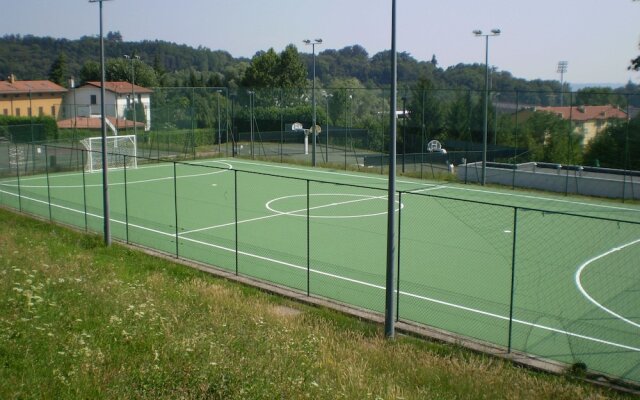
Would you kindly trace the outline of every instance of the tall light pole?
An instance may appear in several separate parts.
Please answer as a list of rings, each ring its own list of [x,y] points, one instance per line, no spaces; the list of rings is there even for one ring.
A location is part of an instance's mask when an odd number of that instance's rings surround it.
[[[102,159],[103,213],[103,218],[104,240],[106,246],[111,246],[110,218],[108,184],[108,170],[107,159],[106,136],[106,124],[105,101],[105,66],[104,47],[103,24],[103,2],[108,0],[89,0],[90,3],[99,3],[99,20],[100,42],[101,85],[101,134],[102,138],[101,143]]]
[[[488,119],[488,109],[489,77],[489,67],[488,63],[489,45],[489,36],[497,36],[501,34],[501,29],[492,29],[489,34],[485,34],[480,30],[474,30],[473,34],[478,37],[485,37],[485,82],[484,105],[483,141],[482,179],[481,184],[486,185],[486,174],[487,152]]]
[[[312,137],[313,135],[312,144],[312,164],[315,168],[316,164],[316,111],[315,88],[315,44],[322,44],[322,39],[318,38],[313,40],[306,39],[302,41],[307,45],[312,45],[313,63],[313,70],[312,93],[312,107],[313,111],[312,124]]]
[[[136,55],[128,56],[130,55],[124,55],[124,59],[131,59],[131,71],[132,75],[131,86],[131,97],[133,112],[133,119],[134,135],[138,136],[137,135],[137,121],[135,101],[135,78],[134,59],[140,59],[140,57]]]
[[[563,106],[564,86],[564,82],[563,77],[565,72],[566,74],[568,67],[568,62],[566,61],[558,61],[557,71],[560,75],[561,90],[560,93],[560,104],[561,108]]]
[[[396,39],[396,0],[392,0],[391,47],[391,68],[392,78],[390,100],[390,132],[389,157],[388,198],[387,223],[387,249],[385,291],[385,336],[391,339],[395,337],[395,323],[394,319],[395,299],[395,219],[396,162],[397,118],[397,62]]]

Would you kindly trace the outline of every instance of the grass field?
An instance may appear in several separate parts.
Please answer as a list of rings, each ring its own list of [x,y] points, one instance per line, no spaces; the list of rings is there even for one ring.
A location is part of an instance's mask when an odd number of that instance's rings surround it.
[[[640,206],[469,186],[399,179],[396,201],[398,217],[398,319],[435,327],[522,352],[568,363],[584,363],[592,370],[640,383],[640,277],[636,261],[640,255]],[[307,168],[234,159],[183,164],[159,163],[126,170],[114,170],[109,173],[112,232],[114,237],[316,295],[379,312],[384,311],[384,285],[386,250],[386,178],[382,176]],[[98,232],[103,231],[101,175],[76,172],[23,177],[7,179],[0,182],[0,202],[11,207]]]
[[[631,398],[566,377],[535,373],[496,358],[476,354],[457,347],[399,336],[395,341],[384,340],[381,327],[317,307],[309,307],[220,279],[199,271],[117,245],[105,248],[98,236],[86,235],[0,209],[0,395],[2,399],[270,399],[428,399],[614,399]]]

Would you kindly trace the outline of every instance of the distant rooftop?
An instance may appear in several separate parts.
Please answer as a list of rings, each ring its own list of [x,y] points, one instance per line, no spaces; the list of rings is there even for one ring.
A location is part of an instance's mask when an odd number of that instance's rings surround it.
[[[535,111],[541,111],[553,113],[566,120],[570,119],[574,121],[604,120],[609,119],[627,119],[627,113],[615,106],[611,105],[606,105],[602,106],[580,106],[548,107],[536,107]]]
[[[130,82],[122,81],[118,81],[116,82],[105,82],[105,90],[118,94],[128,94],[132,92],[132,85]],[[153,93],[153,90],[137,85],[133,85],[133,89],[134,93]],[[86,85],[93,86],[100,88],[101,86],[101,82],[91,81],[86,83]]]
[[[67,89],[48,80],[30,80],[20,81],[16,79],[14,75],[10,75],[8,80],[4,81],[0,81],[0,94],[17,94],[40,93],[63,93],[67,92]]]

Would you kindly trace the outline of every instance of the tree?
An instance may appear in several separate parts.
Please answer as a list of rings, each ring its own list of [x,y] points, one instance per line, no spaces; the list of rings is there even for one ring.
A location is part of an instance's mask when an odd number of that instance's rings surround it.
[[[408,106],[410,117],[409,124],[411,128],[410,132],[422,139],[416,141],[422,143],[421,147],[428,141],[432,139],[443,140],[443,136],[444,114],[441,106],[442,102],[438,98],[432,81],[422,76],[411,90],[411,98]],[[409,149],[413,151],[418,149]]]
[[[455,97],[446,114],[446,124],[447,138],[452,139],[470,141],[471,139],[471,111],[473,104],[471,91],[457,91]]]
[[[625,106],[626,102],[624,97],[614,92],[613,89],[606,87],[587,87],[578,91],[574,101],[574,105],[612,105]]]
[[[263,51],[257,52],[252,59],[248,69],[246,71],[242,83],[243,86],[252,88],[277,87],[277,74],[279,66],[279,58],[273,48],[271,48],[265,52]]]
[[[80,70],[79,76],[81,84],[91,81],[100,81],[101,75],[100,64],[97,62],[89,60],[83,64]]]
[[[589,144],[586,149],[584,157],[584,161],[586,165],[599,166],[609,168],[615,168],[636,170],[640,169],[640,158],[634,155],[640,154],[640,117],[636,117],[627,123],[621,122],[611,125],[603,132],[597,135]]]
[[[278,86],[285,89],[290,88],[299,88],[303,87],[306,81],[307,72],[296,47],[292,44],[289,44],[280,54],[276,68]]]
[[[639,71],[640,69],[640,56],[639,56],[632,60],[631,59],[631,64],[629,67],[630,70],[634,70]],[[632,0],[635,1],[640,1],[638,0]],[[640,49],[640,46],[639,47]]]
[[[66,83],[68,76],[67,65],[67,61],[66,57],[64,53],[60,53],[56,59],[51,66],[48,76],[49,80],[59,85],[67,87]]]
[[[639,56],[632,60],[631,59],[631,64],[629,67],[629,69],[639,71],[640,69],[640,56]],[[640,46],[639,47],[640,49]]]

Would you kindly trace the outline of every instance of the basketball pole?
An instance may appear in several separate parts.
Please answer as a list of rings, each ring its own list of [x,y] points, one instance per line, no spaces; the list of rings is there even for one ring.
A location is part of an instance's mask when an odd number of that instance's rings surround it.
[[[392,19],[391,42],[391,61],[392,77],[390,107],[390,125],[389,164],[388,193],[388,206],[387,247],[386,280],[385,313],[385,336],[390,339],[393,339],[395,335],[394,316],[394,306],[395,298],[394,293],[395,283],[395,214],[395,186],[396,164],[397,116],[396,112],[397,102],[397,62],[396,39],[396,0],[392,0]]]

